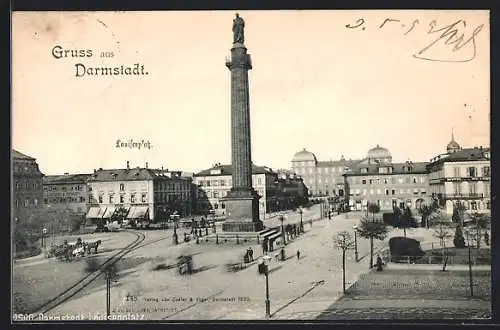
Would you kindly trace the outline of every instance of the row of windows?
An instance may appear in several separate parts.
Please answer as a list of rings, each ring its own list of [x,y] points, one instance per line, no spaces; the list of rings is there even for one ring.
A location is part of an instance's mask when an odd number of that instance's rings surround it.
[[[81,185],[78,185],[69,187],[65,186],[60,186],[60,187],[56,185],[44,185],[43,188],[44,191],[52,191],[59,190],[63,191],[70,190],[79,191],[83,191],[84,189],[85,188]],[[58,189],[59,188],[61,189]]]
[[[170,182],[160,181],[157,184],[157,189],[160,190],[169,190],[178,191],[185,190],[189,190],[189,185],[182,184],[178,182],[173,182],[175,183]],[[120,184],[120,190],[123,191],[124,189],[124,184]]]
[[[359,190],[361,189],[357,189],[351,192],[350,191],[350,196],[356,195],[357,196],[362,194],[363,195],[367,195],[368,193],[371,195],[375,195],[373,194],[379,195],[383,194],[388,195],[396,195],[397,189],[385,189],[383,193],[381,189],[375,189],[377,190],[372,189],[368,190],[367,189]],[[414,195],[426,195],[427,193],[425,189],[421,188],[420,191],[417,189],[413,189],[413,196]],[[399,194],[403,195],[404,194],[411,194],[412,190],[410,189],[399,189]]]
[[[25,206],[23,207],[36,206],[38,205],[38,199],[28,199],[30,198],[26,199],[22,202],[16,199],[15,202],[15,204],[16,208],[21,206],[21,203]]]
[[[484,209],[491,210],[491,203],[490,201],[486,201],[484,204],[480,202],[472,201],[468,202],[463,202],[462,204],[465,208],[467,210],[480,210]]]
[[[233,180],[199,180],[198,183],[201,186],[207,187],[214,186],[230,186],[232,181]],[[262,185],[263,183],[263,179],[259,177],[255,180],[256,179],[252,179],[252,183],[253,185],[257,184],[258,185]]]
[[[466,175],[469,177],[475,177],[479,176],[478,169],[475,167],[471,166],[466,169]],[[490,166],[485,166],[481,168],[481,176],[485,177],[489,177],[490,175]],[[453,176],[456,177],[461,177],[462,175],[461,171],[461,167],[454,167],[453,170]]]
[[[321,190],[321,189],[316,192],[318,193],[316,194],[323,195],[323,191],[324,193],[324,195],[330,195],[330,193],[331,191],[331,195],[336,195],[336,191],[335,189],[330,191],[328,191],[330,190]],[[344,191],[343,189],[339,189],[338,192],[338,196],[344,196]]]
[[[304,168],[298,167],[293,169],[297,174],[306,173],[313,173],[317,172],[319,174],[330,174],[337,173],[340,175],[345,172],[344,171],[344,167],[337,167],[339,168],[333,167],[326,167],[324,168],[320,167],[316,168],[316,172],[314,167]]]
[[[462,190],[464,183],[468,189],[469,194],[476,194],[478,191],[478,183],[476,182],[470,182],[466,183],[454,182],[453,185],[453,190],[455,194],[460,194],[466,191]],[[484,184],[483,186],[485,195],[489,196],[490,189],[490,185],[488,184]]]
[[[23,188],[28,189],[32,188],[33,189],[37,189],[41,188],[41,182],[39,181],[34,181],[28,180],[24,182],[24,183],[20,181],[17,181],[16,184],[15,183],[17,189]]]
[[[86,198],[82,196],[78,198],[76,197],[56,198],[44,198],[44,202],[45,204],[54,203],[84,203],[86,202]]]
[[[23,165],[15,165],[13,169],[15,170],[13,171],[17,173],[22,172],[38,172],[38,168],[36,164],[27,164]]]
[[[354,178],[352,180],[354,185],[355,184],[376,184],[374,185],[381,184],[397,184],[395,183],[402,184],[415,184],[422,183],[422,184],[426,182],[426,178],[424,176],[420,177],[412,177],[406,176],[404,177],[394,177],[381,179],[381,178],[370,179]]]
[[[147,194],[142,192],[140,200],[143,204],[147,202]],[[121,193],[118,197],[119,203],[121,204],[125,203],[125,195]],[[135,194],[131,194],[129,198],[131,204],[136,203],[136,196]],[[114,195],[109,195],[107,200],[109,204],[114,204],[114,199],[115,201]],[[101,205],[104,201],[104,196],[99,194],[98,199],[98,201]],[[89,196],[89,202],[90,204],[92,200],[92,196]]]
[[[400,177],[380,178],[365,179],[357,177],[352,177],[348,179],[353,183],[351,184],[375,184],[373,185],[382,184],[412,184],[416,184],[420,183],[423,184],[427,181],[425,176],[416,177],[416,176],[411,177],[409,176],[398,176]],[[334,178],[325,179],[324,182],[322,178],[317,179],[318,184],[329,183],[335,184],[336,182]],[[306,181],[311,187],[314,183],[314,179],[309,177]],[[338,183],[343,183],[342,181]]]

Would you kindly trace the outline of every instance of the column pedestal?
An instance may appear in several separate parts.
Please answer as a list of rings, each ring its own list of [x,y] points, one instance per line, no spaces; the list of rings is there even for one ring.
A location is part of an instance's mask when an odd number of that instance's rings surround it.
[[[229,191],[227,196],[223,200],[225,204],[226,214],[226,219],[222,225],[223,232],[257,232],[263,230],[263,223],[259,218],[259,201],[260,197],[253,189],[249,191],[250,190],[233,190]]]

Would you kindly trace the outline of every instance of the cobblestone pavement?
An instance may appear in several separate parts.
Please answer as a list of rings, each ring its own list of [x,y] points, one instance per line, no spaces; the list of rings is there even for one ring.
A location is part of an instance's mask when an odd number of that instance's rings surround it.
[[[474,271],[474,297],[470,298],[468,272],[457,270],[442,272],[438,270],[421,269],[413,270],[409,264],[407,269],[387,269],[382,272],[373,272],[362,275],[358,281],[348,290],[346,295],[319,314],[309,313],[307,317],[325,320],[371,319],[478,319],[491,318],[491,271],[485,270]],[[297,318],[306,317],[298,315]]]
[[[437,319],[441,320],[446,319],[480,319],[491,318],[491,312],[486,311],[483,309],[473,309],[469,308],[465,309],[449,308],[427,308],[419,306],[421,307],[412,307],[400,308],[396,307],[386,308],[373,307],[362,309],[350,308],[352,309],[337,309],[321,313],[316,319],[323,320],[373,319],[395,319],[399,320],[406,319]]]

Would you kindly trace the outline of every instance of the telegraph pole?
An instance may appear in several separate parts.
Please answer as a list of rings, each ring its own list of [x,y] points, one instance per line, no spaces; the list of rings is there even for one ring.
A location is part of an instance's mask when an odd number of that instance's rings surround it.
[[[106,314],[108,318],[109,319],[111,308],[110,298],[111,282],[111,272],[109,266],[106,270]]]

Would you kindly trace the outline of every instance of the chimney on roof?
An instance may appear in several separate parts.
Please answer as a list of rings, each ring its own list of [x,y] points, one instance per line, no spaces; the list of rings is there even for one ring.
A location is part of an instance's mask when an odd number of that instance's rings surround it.
[[[130,170],[130,162],[128,161],[127,160],[126,165],[127,170]]]
[[[161,168],[162,172],[164,169],[162,165]]]
[[[69,175],[69,173],[67,172],[65,172],[64,175]]]
[[[92,170],[94,171],[94,175],[95,174],[97,170],[96,169]]]
[[[148,162],[145,163],[145,167],[147,170],[148,166]]]

